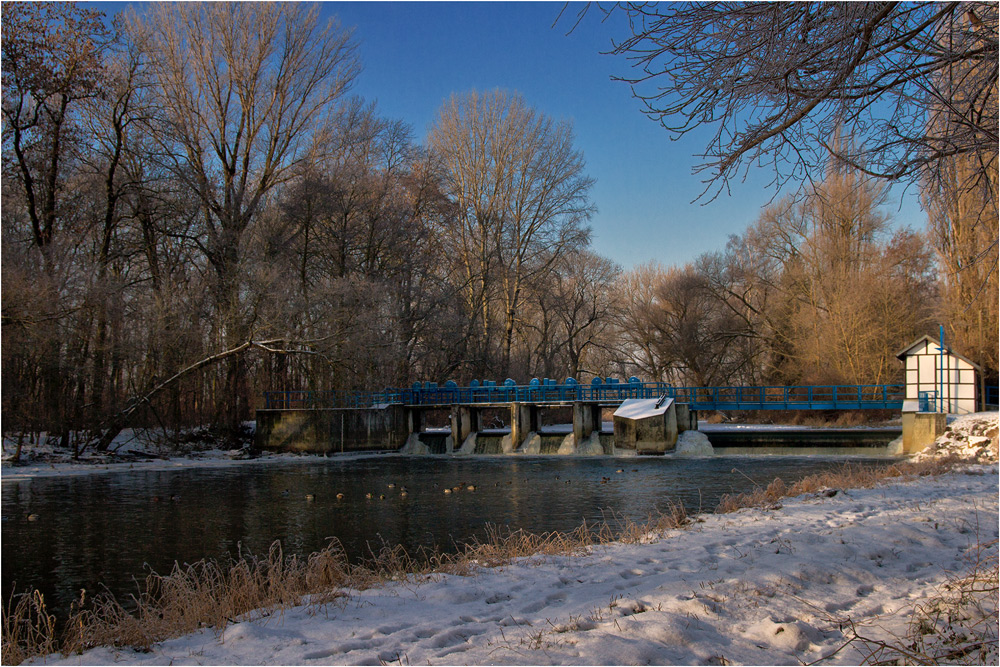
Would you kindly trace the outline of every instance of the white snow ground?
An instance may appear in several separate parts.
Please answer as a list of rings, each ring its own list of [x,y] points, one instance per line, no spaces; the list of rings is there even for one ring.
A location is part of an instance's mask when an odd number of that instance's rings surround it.
[[[912,607],[936,592],[950,572],[962,572],[971,548],[997,539],[997,467],[975,466],[966,471],[868,490],[844,490],[832,498],[811,495],[787,500],[775,511],[744,510],[728,515],[711,515],[685,528],[650,537],[647,544],[597,546],[584,556],[529,558],[508,567],[481,570],[472,576],[437,575],[360,592],[352,591],[345,605],[289,609],[266,620],[231,624],[220,636],[209,630],[156,644],[148,654],[105,647],[67,658],[51,655],[44,664],[517,664],[800,664],[834,653],[844,642],[843,624],[849,619],[865,628],[862,634],[885,639],[905,631]],[[829,664],[858,664],[862,656],[853,646],[830,657]]]
[[[914,456],[914,460],[923,460],[936,457],[953,456],[967,461],[985,463],[998,461],[998,433],[1000,426],[997,413],[985,412],[951,417],[943,435],[923,451]]]
[[[998,470],[995,464],[970,466],[951,474],[888,483],[875,489],[800,496],[766,510],[746,509],[727,515],[706,515],[684,528],[649,536],[645,543],[600,545],[579,556],[526,558],[506,567],[479,570],[472,576],[434,575],[349,594],[340,605],[292,608],[263,620],[233,623],[220,634],[207,630],[154,645],[149,653],[102,647],[74,657],[51,656],[35,664],[646,664],[801,664],[827,658],[823,664],[858,664],[863,658],[859,645],[844,646],[846,623],[853,622],[862,635],[887,641],[904,634],[915,606],[943,592],[950,575],[965,573],[978,544],[996,556],[998,532]],[[954,423],[952,433],[940,440],[958,442]],[[996,429],[996,413],[986,415]]]

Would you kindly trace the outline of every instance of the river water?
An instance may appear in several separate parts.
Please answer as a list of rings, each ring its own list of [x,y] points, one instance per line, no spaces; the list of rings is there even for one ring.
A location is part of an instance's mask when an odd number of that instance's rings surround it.
[[[634,458],[494,457],[453,458],[384,456],[361,459],[250,464],[236,468],[113,473],[3,482],[2,487],[2,584],[4,600],[31,585],[40,589],[57,613],[64,612],[84,587],[90,596],[105,587],[121,599],[136,590],[135,582],[151,570],[166,574],[174,562],[194,562],[204,558],[223,560],[241,550],[264,555],[272,541],[280,540],[286,553],[307,554],[323,548],[331,536],[340,540],[351,559],[359,560],[385,544],[401,544],[413,555],[421,548],[454,551],[458,543],[483,536],[486,525],[537,532],[574,530],[585,521],[592,524],[618,516],[640,521],[680,501],[689,513],[714,510],[722,494],[745,491],[779,477],[788,481],[845,464],[844,459],[793,457]],[[887,465],[887,459],[853,459],[851,466]],[[444,489],[464,484],[477,487],[444,494]]]

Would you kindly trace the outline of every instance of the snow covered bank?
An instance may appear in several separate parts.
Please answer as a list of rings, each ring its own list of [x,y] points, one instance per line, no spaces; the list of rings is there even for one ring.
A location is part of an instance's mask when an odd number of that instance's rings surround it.
[[[179,451],[158,445],[152,440],[143,437],[141,433],[127,428],[112,444],[109,453],[88,452],[78,460],[73,460],[66,450],[46,444],[33,445],[22,452],[22,460],[15,464],[11,459],[16,446],[10,438],[4,437],[1,479],[6,482],[32,478],[124,472],[131,470],[156,471],[195,468],[215,468],[284,462],[314,463],[325,459],[324,455],[310,455],[283,453],[259,452],[251,456],[247,450],[226,450],[207,446]],[[367,453],[335,454],[339,461],[394,454],[381,452]]]
[[[951,418],[946,428],[945,433],[923,451],[914,456],[914,460],[925,460],[931,458],[954,457],[963,460],[982,463],[994,463],[998,461],[998,432],[1000,432],[998,412],[982,412]]]
[[[218,468],[248,465],[261,465],[277,462],[314,463],[328,459],[321,455],[270,453],[265,452],[252,458],[247,457],[242,450],[211,450],[195,454],[183,455],[168,458],[138,459],[127,462],[120,462],[113,459],[101,459],[93,457],[77,462],[30,463],[11,465],[4,460],[2,471],[2,481],[14,481],[35,478],[69,475],[84,475],[131,471],[129,470],[154,471],[200,468]],[[396,454],[388,453],[334,454],[338,460],[349,460]]]
[[[472,576],[432,575],[349,593],[339,604],[293,608],[260,621],[233,623],[220,634],[207,630],[154,645],[149,653],[103,647],[72,657],[52,656],[38,664],[504,664],[796,664],[828,658],[830,664],[857,664],[863,657],[861,644],[843,647],[852,623],[861,636],[890,640],[905,633],[914,607],[939,593],[951,573],[964,571],[979,544],[995,559],[998,528],[997,466],[973,466],[961,471],[866,489],[788,498],[770,510],[742,510],[732,514],[704,516],[684,528],[650,536],[646,543],[593,546],[586,555],[533,557],[502,568],[477,570]]]
[[[200,467],[222,467],[279,461],[310,463],[324,459],[321,455],[278,454],[265,452],[251,458],[246,450],[226,450],[203,447],[182,452],[157,445],[155,440],[145,436],[142,430],[125,429],[110,447],[113,453],[105,454],[90,452],[74,462],[66,451],[46,444],[33,445],[24,449],[21,463],[13,464],[11,459],[17,443],[5,436],[3,443],[2,480],[7,481],[63,475],[93,474],[134,470],[166,470]],[[939,440],[915,458],[919,460],[951,456],[972,462],[991,463],[998,461],[998,415],[995,411],[950,418],[948,430]],[[710,439],[713,432],[742,431],[803,430],[803,427],[772,425],[727,424],[701,424],[698,432],[685,432],[680,435],[676,454],[684,456],[712,456]],[[354,459],[395,454],[390,452],[334,454],[337,459]],[[611,423],[605,422],[605,428],[610,431]],[[572,425],[565,425],[566,432],[571,431]]]

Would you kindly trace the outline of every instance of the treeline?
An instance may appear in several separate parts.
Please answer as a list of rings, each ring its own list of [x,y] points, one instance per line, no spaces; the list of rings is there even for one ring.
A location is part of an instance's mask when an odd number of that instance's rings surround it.
[[[932,234],[894,230],[880,210],[882,190],[855,172],[831,167],[824,184],[768,208],[742,237],[684,267],[645,266],[626,273],[590,248],[591,182],[569,126],[533,109],[518,95],[499,92],[459,94],[444,103],[424,145],[415,141],[410,128],[349,93],[360,72],[354,37],[335,23],[320,22],[317,7],[239,3],[150,5],[112,20],[71,4],[8,3],[3,8],[2,392],[4,428],[60,434],[88,432],[104,444],[131,419],[168,426],[215,423],[234,426],[251,417],[262,389],[379,389],[424,380],[633,375],[685,384],[878,383],[900,378],[894,352],[946,316],[954,346],[996,373],[996,270],[981,258],[993,196],[927,190]]]

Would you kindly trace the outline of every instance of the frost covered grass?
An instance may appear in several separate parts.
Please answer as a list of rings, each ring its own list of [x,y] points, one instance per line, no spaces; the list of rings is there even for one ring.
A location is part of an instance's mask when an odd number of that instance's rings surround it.
[[[787,484],[775,481],[752,492],[723,499],[714,514],[689,517],[681,505],[639,524],[613,516],[600,525],[541,535],[491,528],[484,539],[455,554],[410,554],[388,544],[362,564],[350,564],[336,543],[306,559],[287,557],[276,544],[264,558],[245,557],[223,566],[201,563],[150,576],[132,601],[83,600],[60,632],[36,591],[11,599],[3,610],[3,662],[172,664],[433,663],[458,664],[889,664],[958,663],[997,664],[997,466],[967,466],[947,442],[972,444],[976,460],[983,444],[969,435],[980,421],[957,422],[929,456],[868,471],[846,464],[840,470]]]
[[[88,600],[85,592],[74,606],[61,632],[54,616],[48,613],[42,594],[36,589],[13,596],[3,610],[3,664],[17,665],[31,658],[58,652],[71,656],[99,646],[128,647],[141,652],[166,639],[209,628],[221,635],[230,623],[264,619],[301,604],[314,612],[332,604],[345,604],[352,593],[394,582],[415,582],[435,574],[473,576],[482,568],[497,568],[525,558],[582,554],[590,547],[613,542],[638,543],[661,531],[679,527],[688,521],[683,506],[673,505],[669,512],[639,524],[622,517],[596,526],[582,525],[573,532],[532,533],[487,526],[486,538],[465,544],[457,554],[426,553],[413,557],[398,545],[385,545],[361,564],[350,564],[341,545],[335,539],[324,549],[305,558],[284,555],[280,543],[273,543],[266,557],[241,556],[226,565],[206,560],[182,566],[177,563],[169,574],[149,573],[139,591],[124,603],[104,593]]]
[[[784,498],[810,494],[824,493],[832,497],[841,489],[862,489],[871,488],[886,480],[898,478],[904,479],[950,472],[959,461],[953,457],[943,458],[927,458],[920,461],[908,461],[877,467],[864,467],[852,465],[849,461],[837,469],[808,476],[790,485],[777,477],[766,487],[757,486],[750,492],[724,495],[714,511],[720,515],[746,508],[778,509],[777,502]]]
[[[998,646],[998,592],[998,562],[997,539],[985,542],[979,541],[965,556],[967,565],[961,572],[948,575],[946,580],[927,601],[916,605],[905,633],[885,639],[872,637],[868,629],[850,621],[849,643],[860,648],[866,664],[886,665],[909,664],[931,665],[950,664],[1000,665],[1000,650]]]
[[[631,541],[597,542],[596,528],[571,541],[566,535],[535,536],[497,531],[486,541],[509,540],[509,550],[470,548],[466,555],[418,567],[398,550],[383,549],[386,572],[360,571],[357,587],[326,588],[327,599],[304,594],[301,604],[254,610],[242,616],[223,619],[224,627],[205,628],[146,646],[95,647],[76,654],[35,657],[32,664],[850,664],[932,660],[994,664],[995,576],[991,574],[997,546],[997,467],[964,465],[946,474],[887,479],[874,488],[807,494],[782,501],[783,508],[699,515],[660,532],[632,531]]]

